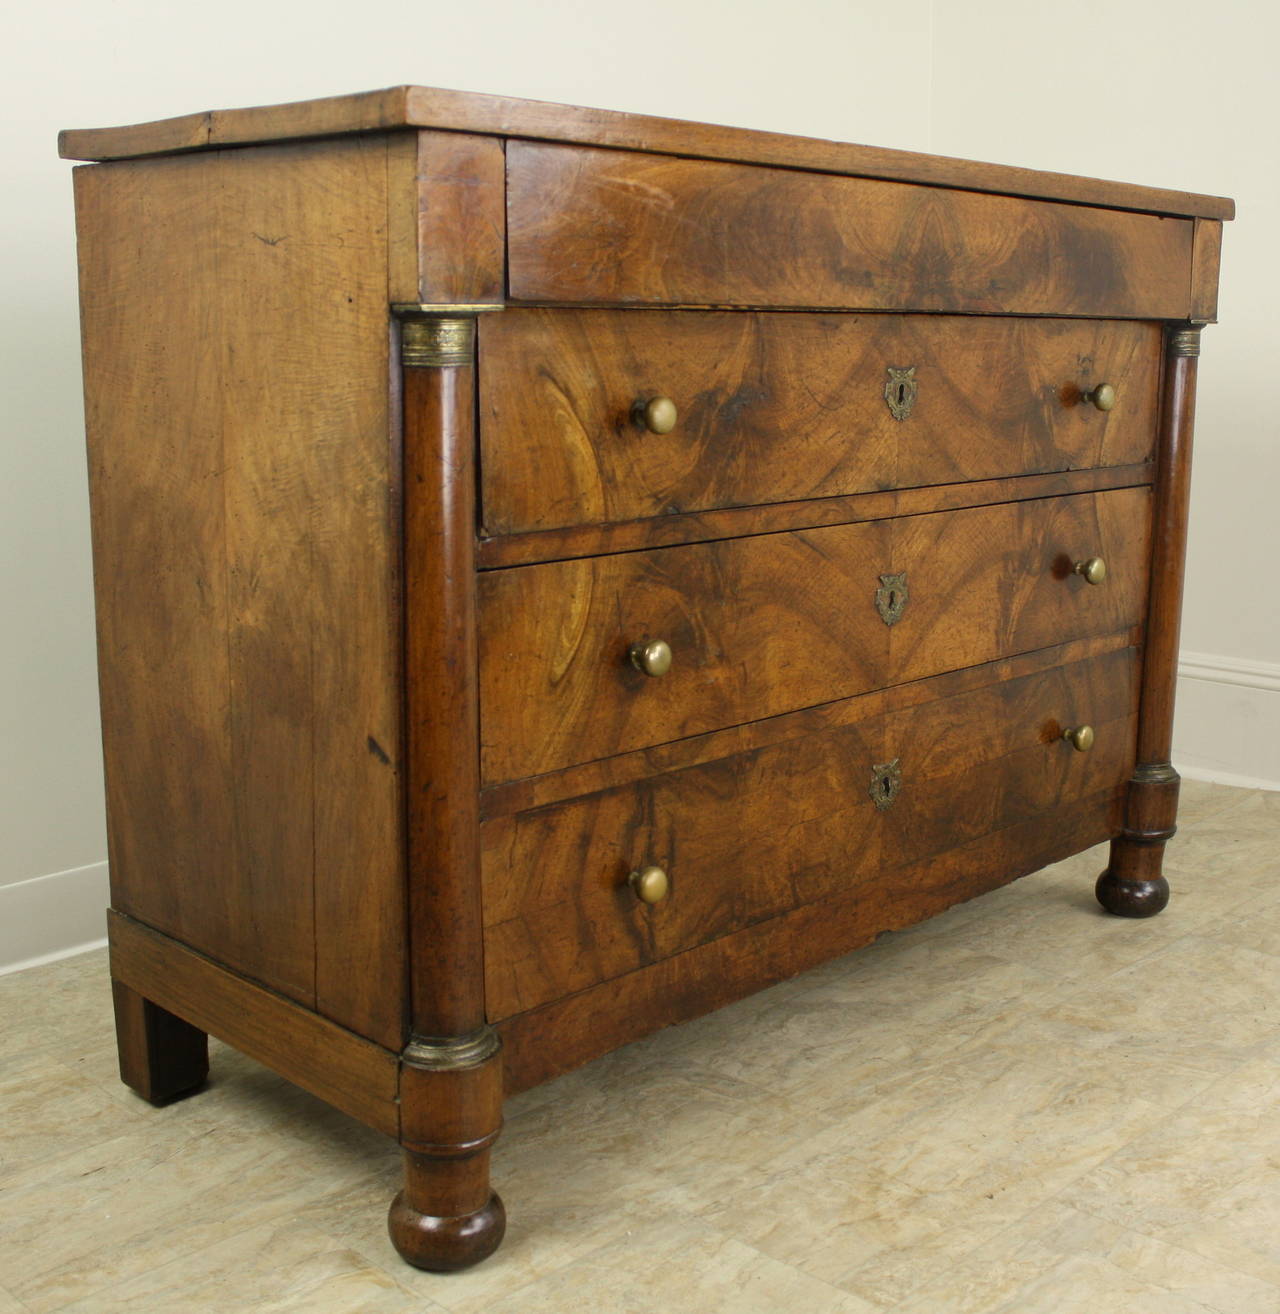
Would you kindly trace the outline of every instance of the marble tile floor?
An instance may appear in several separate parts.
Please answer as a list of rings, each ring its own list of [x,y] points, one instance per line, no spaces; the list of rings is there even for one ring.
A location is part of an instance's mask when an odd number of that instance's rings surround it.
[[[177,1312],[609,1314],[1280,1314],[1280,795],[1186,782],[1182,831],[1167,855],[1174,902],[1152,922],[1113,920],[1096,909],[1090,892],[1104,852],[1089,852],[696,1022],[661,1033],[512,1101],[494,1172],[511,1214],[506,1244],[486,1265],[447,1278],[413,1272],[389,1248],[383,1220],[399,1174],[395,1147],[217,1043],[210,1086],[193,1098],[156,1111],[121,1087],[115,1070],[105,955],[99,952],[0,978],[0,1314]]]

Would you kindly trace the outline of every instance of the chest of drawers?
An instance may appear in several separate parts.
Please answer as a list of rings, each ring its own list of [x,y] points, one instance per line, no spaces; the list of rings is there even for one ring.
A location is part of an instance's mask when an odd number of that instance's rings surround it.
[[[1169,757],[1199,326],[1213,319],[1224,200],[860,147],[418,88],[63,134],[63,155],[95,162],[75,172],[112,893],[111,962],[123,1080],[156,1103],[200,1085],[211,1032],[403,1144],[407,1177],[389,1221],[404,1258],[430,1269],[475,1263],[500,1242],[505,1215],[488,1177],[504,1097],[665,1025],[692,1017],[1108,838],[1113,845],[1097,894],[1110,912],[1145,917],[1165,905],[1162,850],[1173,833],[1178,781]]]

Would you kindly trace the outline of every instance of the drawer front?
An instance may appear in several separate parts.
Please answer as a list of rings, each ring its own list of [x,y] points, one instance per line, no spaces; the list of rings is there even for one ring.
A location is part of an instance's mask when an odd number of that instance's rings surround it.
[[[485,784],[510,780],[854,695],[880,687],[1089,636],[1115,633],[1137,624],[1145,613],[1151,494],[1144,487],[489,571],[480,577],[481,768]],[[633,644],[664,641],[674,654],[668,673],[652,679],[629,660]],[[1107,562],[1107,579],[1095,588],[1072,572],[1073,563],[1094,557]]]
[[[480,327],[482,514],[485,533],[500,534],[906,487],[1137,463],[1149,459],[1155,425],[1161,342],[1159,327],[1142,323],[900,316],[528,309],[483,318]],[[653,433],[636,411],[656,396],[670,397],[677,410],[673,429]],[[1101,412],[1081,396],[1103,381],[1116,390],[1113,410]]]
[[[524,301],[904,310],[1172,319],[1190,315],[1192,220],[884,181],[637,153],[510,141],[506,150],[509,297]]]
[[[884,718],[882,762],[898,763],[899,798],[879,815],[882,873],[916,863],[1128,779],[1134,762],[1141,667],[1139,649],[1123,648],[1105,655],[953,697],[890,712]],[[1095,733],[1091,748],[1075,750],[1063,734],[1086,726]]]
[[[796,907],[875,883],[880,875],[1118,785],[1131,771],[1136,728],[1138,662],[1134,648],[1123,648],[1095,658],[864,719],[851,707],[849,724],[550,807],[490,820],[482,826],[486,989],[491,1019],[500,1019],[606,980]],[[628,873],[647,865],[661,866],[670,883],[666,897],[650,907],[633,894]],[[897,778],[896,796],[882,809],[873,798],[874,768],[891,765]],[[1084,723],[1096,731],[1092,750],[1077,753],[1062,738],[1063,729]],[[943,864],[934,866],[934,880],[946,880]]]

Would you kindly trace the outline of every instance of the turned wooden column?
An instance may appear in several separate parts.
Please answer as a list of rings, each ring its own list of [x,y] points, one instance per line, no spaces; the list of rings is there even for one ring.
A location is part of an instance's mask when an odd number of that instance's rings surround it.
[[[1174,834],[1180,778],[1170,761],[1189,503],[1192,444],[1200,325],[1175,324],[1168,327],[1156,458],[1152,558],[1138,734],[1137,764],[1128,789],[1124,831],[1112,841],[1109,864],[1097,881],[1096,894],[1103,907],[1114,914],[1132,917],[1151,917],[1168,904],[1169,885],[1161,870],[1165,845]]]
[[[503,1237],[506,1213],[489,1183],[489,1151],[501,1128],[502,1074],[498,1037],[485,1018],[478,829],[479,737],[475,608],[475,315],[491,306],[396,307],[400,317],[403,403],[405,654],[411,1035],[400,1066],[400,1140],[405,1152],[405,1185],[390,1207],[390,1238],[403,1258],[419,1267],[446,1271],[476,1263],[494,1251]]]

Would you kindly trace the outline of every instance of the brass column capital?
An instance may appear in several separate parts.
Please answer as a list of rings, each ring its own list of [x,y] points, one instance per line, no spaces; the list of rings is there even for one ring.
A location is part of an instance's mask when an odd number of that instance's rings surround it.
[[[1200,353],[1200,344],[1201,324],[1186,324],[1176,328],[1170,327],[1167,343],[1167,352],[1170,357],[1198,357]]]
[[[401,323],[400,343],[402,364],[407,368],[435,368],[469,366],[474,360],[475,322],[477,314],[503,309],[499,304],[452,304],[426,305],[410,303],[396,303],[391,306],[392,312]]]

